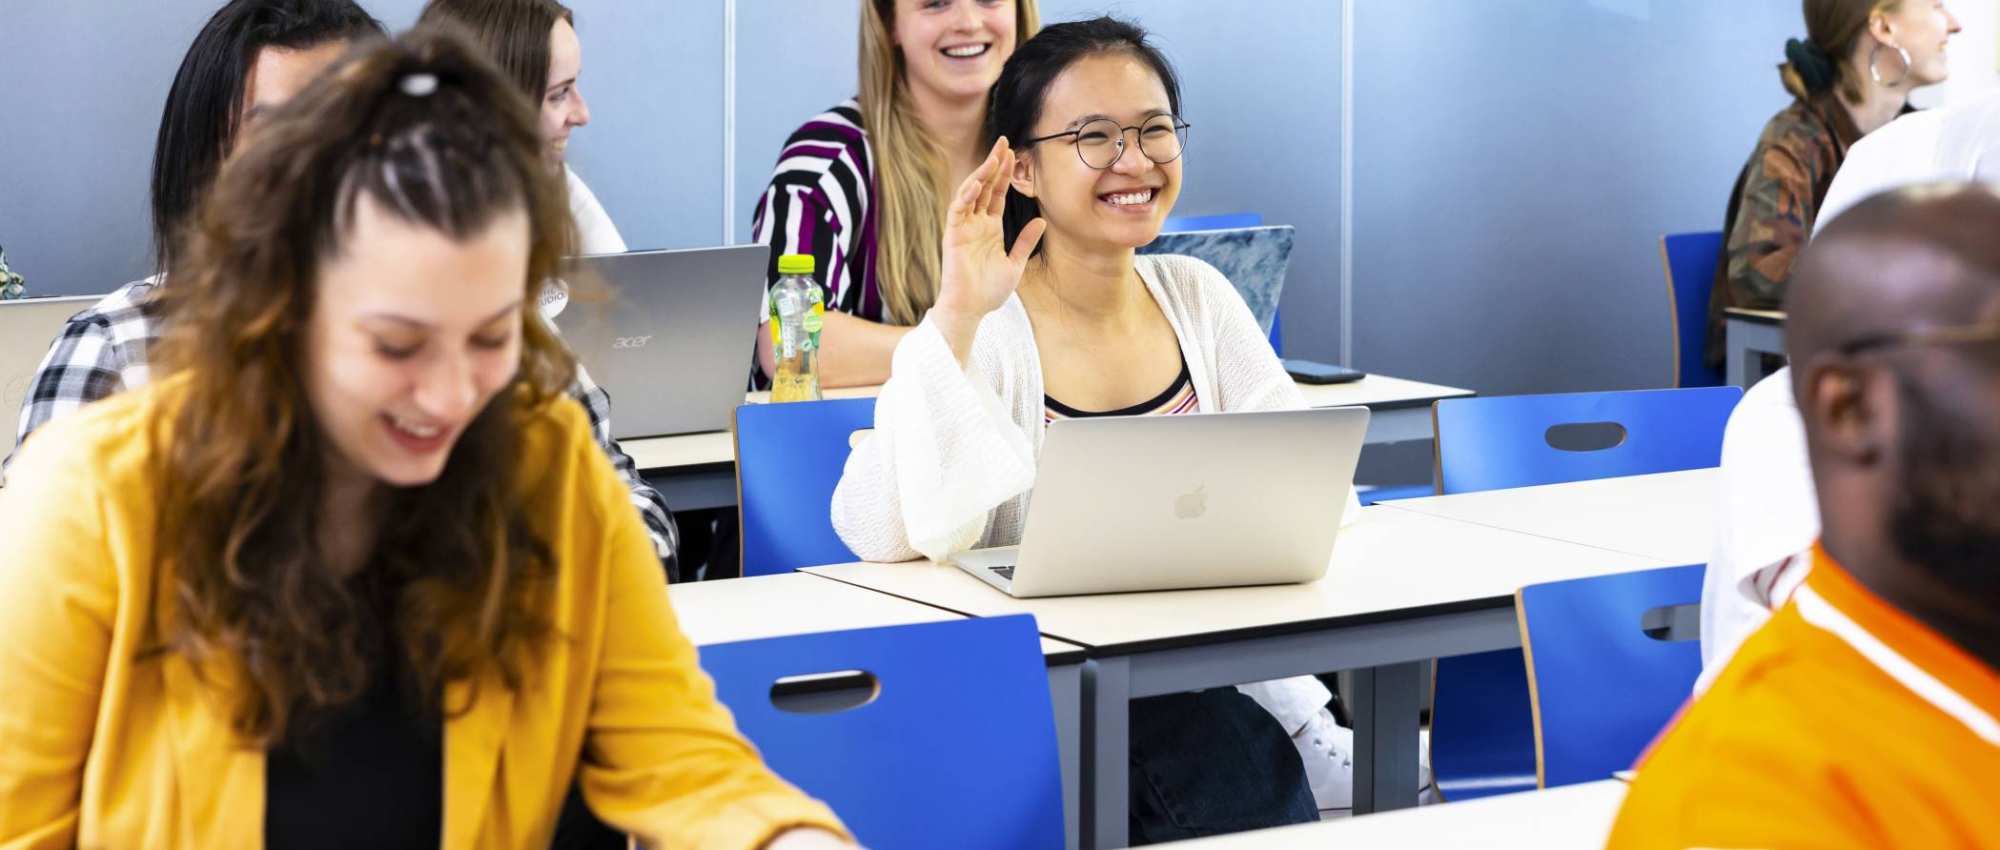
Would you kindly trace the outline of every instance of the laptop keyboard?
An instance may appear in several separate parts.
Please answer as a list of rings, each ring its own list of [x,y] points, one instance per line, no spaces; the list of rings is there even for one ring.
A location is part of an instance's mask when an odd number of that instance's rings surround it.
[[[1013,578],[1015,566],[1011,565],[997,566],[989,567],[990,571],[1010,581]]]

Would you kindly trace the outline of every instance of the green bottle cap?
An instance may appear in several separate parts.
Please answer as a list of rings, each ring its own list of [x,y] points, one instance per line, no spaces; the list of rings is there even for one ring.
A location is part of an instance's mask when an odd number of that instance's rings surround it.
[[[778,260],[777,269],[781,275],[812,275],[815,270],[815,258],[811,255],[793,254],[781,255]]]

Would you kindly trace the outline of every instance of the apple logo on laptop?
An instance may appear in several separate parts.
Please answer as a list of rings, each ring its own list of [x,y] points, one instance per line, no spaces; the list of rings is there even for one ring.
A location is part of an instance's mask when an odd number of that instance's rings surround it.
[[[1205,485],[1198,485],[1194,491],[1177,497],[1174,506],[1176,517],[1182,519],[1196,519],[1206,514],[1207,498],[1205,492]]]

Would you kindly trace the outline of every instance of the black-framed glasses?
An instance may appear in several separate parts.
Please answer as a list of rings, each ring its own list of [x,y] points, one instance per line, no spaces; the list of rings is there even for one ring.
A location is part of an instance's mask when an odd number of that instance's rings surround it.
[[[1077,129],[1026,140],[1025,147],[1064,137],[1074,137],[1073,144],[1080,158],[1086,166],[1096,170],[1108,170],[1120,160],[1126,149],[1126,132],[1135,132],[1141,154],[1156,164],[1163,165],[1177,160],[1185,150],[1189,124],[1172,115],[1158,115],[1137,126],[1122,126],[1110,118],[1093,119]]]
[[[2000,342],[2000,323],[1954,326],[1922,330],[1881,332],[1862,336],[1838,345],[1836,350],[1844,356],[1853,356],[1872,351],[1922,345],[1962,345]]]

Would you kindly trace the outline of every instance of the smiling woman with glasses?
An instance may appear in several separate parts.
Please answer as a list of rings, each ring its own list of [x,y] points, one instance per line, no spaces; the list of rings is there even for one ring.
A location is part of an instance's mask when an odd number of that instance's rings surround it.
[[[1176,73],[1138,27],[1109,17],[1048,27],[1015,51],[992,90],[987,160],[959,186],[944,224],[941,290],[927,317],[899,345],[877,406],[876,428],[850,458],[832,504],[833,524],[853,551],[869,561],[896,561],[1018,542],[1044,428],[1055,419],[1119,415],[1163,415],[1303,408],[1303,401],[1240,296],[1218,271],[1195,258],[1135,255],[1157,237],[1182,188],[1187,124]],[[1142,844],[1315,819],[1318,809],[1351,806],[1350,735],[1324,709],[1331,695],[1317,680],[1300,678],[1139,700],[1132,709],[1132,841]]]

